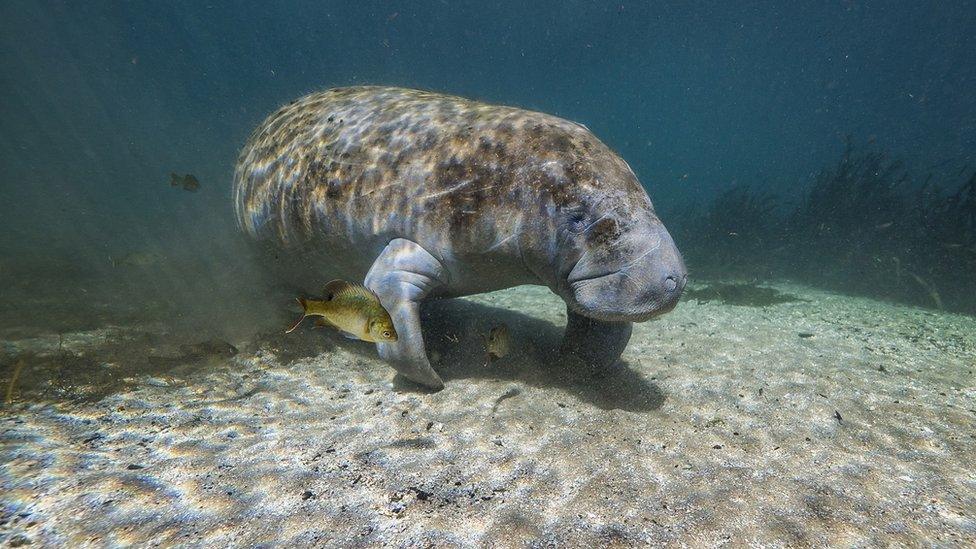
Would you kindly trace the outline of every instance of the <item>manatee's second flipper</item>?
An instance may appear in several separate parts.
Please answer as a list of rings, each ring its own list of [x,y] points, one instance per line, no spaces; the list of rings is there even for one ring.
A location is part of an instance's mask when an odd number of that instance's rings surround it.
[[[560,352],[565,355],[571,355],[580,359],[596,374],[613,365],[618,361],[632,334],[632,322],[624,322],[603,321],[587,318],[567,309],[568,321]]]
[[[402,375],[413,381],[437,390],[444,388],[442,380],[432,368],[426,355],[419,317],[419,304],[432,290],[445,283],[446,271],[438,260],[416,243],[405,239],[396,239],[390,242],[374,262],[366,277],[364,285],[377,294],[382,304],[391,315],[398,337],[397,341],[392,343],[376,343],[380,356],[389,363]]]

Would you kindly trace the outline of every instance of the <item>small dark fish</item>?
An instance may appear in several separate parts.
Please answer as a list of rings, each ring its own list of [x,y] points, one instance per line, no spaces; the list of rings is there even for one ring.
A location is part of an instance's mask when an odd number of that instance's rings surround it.
[[[834,416],[835,418],[839,423],[842,422],[842,417],[840,413],[836,410],[834,412]]]
[[[515,397],[520,394],[520,389],[512,387],[508,390],[497,398],[494,403],[492,410],[496,411],[500,403],[507,399]]]
[[[170,183],[172,187],[181,187],[185,190],[191,192],[195,192],[200,188],[200,184],[197,178],[191,174],[186,174],[181,176],[175,173],[170,173],[171,178]]]

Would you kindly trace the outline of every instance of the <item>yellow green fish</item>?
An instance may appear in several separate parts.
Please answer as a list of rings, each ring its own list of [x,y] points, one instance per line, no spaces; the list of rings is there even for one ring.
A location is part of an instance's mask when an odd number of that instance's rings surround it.
[[[510,352],[510,337],[507,325],[502,324],[492,328],[484,338],[485,342],[485,347],[488,357],[488,361],[505,357]]]
[[[303,316],[285,333],[290,333],[296,329],[305,318],[312,316],[320,317],[317,324],[334,326],[347,337],[370,342],[397,342],[397,335],[390,315],[383,307],[375,293],[367,288],[341,280],[334,280],[327,283],[323,291],[324,300],[297,299],[303,309]]]

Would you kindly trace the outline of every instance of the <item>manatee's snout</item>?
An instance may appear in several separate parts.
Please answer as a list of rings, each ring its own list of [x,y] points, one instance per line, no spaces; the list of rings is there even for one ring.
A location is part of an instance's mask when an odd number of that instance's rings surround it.
[[[621,265],[599,268],[600,261],[605,258],[605,254],[595,253],[586,253],[567,277],[572,293],[572,305],[582,315],[600,320],[641,322],[670,311],[676,306],[687,282],[687,271],[680,253],[663,225],[656,225],[650,233],[646,232],[631,239],[623,248],[635,250],[629,258],[625,257]]]

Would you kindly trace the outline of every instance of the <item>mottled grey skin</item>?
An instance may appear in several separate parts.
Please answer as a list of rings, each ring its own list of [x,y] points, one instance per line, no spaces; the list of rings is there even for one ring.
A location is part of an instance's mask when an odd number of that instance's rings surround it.
[[[687,280],[680,254],[629,166],[581,125],[549,115],[416,90],[379,87],[353,87],[317,92],[281,108],[254,131],[239,157],[234,186],[237,217],[243,230],[272,250],[284,276],[306,287],[318,287],[333,276],[362,281],[376,292],[393,317],[400,340],[377,345],[381,356],[406,377],[436,389],[444,386],[426,357],[418,318],[419,304],[424,299],[462,296],[525,284],[544,284],[567,302],[569,319],[562,349],[597,369],[615,363],[629,340],[632,324],[673,309]]]

